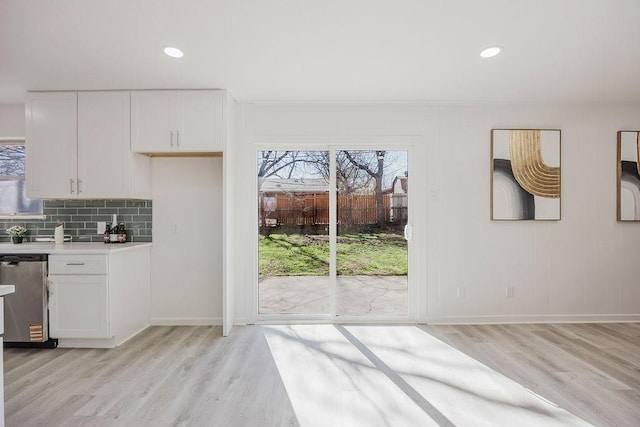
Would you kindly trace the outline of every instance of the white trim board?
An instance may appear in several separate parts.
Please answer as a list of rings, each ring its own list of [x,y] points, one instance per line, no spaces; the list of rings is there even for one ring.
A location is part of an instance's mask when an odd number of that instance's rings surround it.
[[[213,318],[203,317],[198,317],[194,318],[151,318],[151,325],[156,326],[222,326],[222,318],[220,317]]]
[[[440,325],[455,325],[492,324],[513,324],[536,323],[616,323],[620,322],[629,323],[636,323],[640,322],[640,314],[582,314],[578,315],[502,315],[452,316],[430,317],[423,324]]]

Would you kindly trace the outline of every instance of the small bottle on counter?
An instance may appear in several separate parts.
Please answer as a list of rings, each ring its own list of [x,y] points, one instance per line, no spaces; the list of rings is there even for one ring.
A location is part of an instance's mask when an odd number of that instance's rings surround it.
[[[114,223],[110,229],[109,242],[112,243],[117,243],[118,239],[117,228],[117,224]]]
[[[110,235],[111,225],[110,223],[106,223],[106,228],[103,237],[104,243],[110,243]]]
[[[127,239],[125,226],[124,223],[120,223],[118,226],[118,242],[121,243],[125,243]]]

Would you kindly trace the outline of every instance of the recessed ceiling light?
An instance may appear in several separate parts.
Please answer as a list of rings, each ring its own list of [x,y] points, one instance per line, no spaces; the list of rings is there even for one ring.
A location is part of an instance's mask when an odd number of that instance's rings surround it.
[[[494,46],[483,49],[479,55],[484,58],[489,58],[493,57],[497,55],[502,51],[502,47],[498,46]]]
[[[179,49],[174,47],[166,46],[163,49],[164,53],[170,57],[179,58],[183,57],[183,52]]]

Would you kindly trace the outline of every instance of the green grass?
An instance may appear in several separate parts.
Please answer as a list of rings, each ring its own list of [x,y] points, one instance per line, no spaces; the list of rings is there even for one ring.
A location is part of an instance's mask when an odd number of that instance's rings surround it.
[[[272,234],[268,236],[259,235],[259,277],[282,276],[329,275],[329,247],[328,236],[285,234]],[[407,251],[406,242],[401,233],[379,233],[363,234],[348,234],[339,236],[337,243],[337,270],[339,275],[407,275]]]

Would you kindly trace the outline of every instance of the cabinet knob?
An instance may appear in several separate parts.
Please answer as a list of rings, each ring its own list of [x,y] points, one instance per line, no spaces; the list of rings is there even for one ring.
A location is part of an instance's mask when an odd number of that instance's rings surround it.
[[[170,131],[170,146],[173,147],[173,131]]]
[[[75,190],[75,185],[74,187],[75,181],[74,179],[70,179],[70,193],[73,194],[74,194]]]

